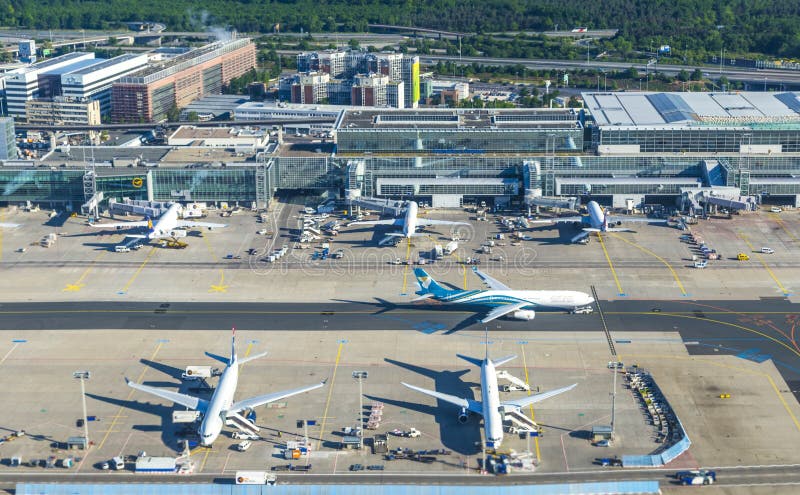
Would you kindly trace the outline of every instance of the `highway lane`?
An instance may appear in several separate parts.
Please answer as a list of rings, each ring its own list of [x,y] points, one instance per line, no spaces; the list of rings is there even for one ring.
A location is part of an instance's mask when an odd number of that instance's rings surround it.
[[[483,485],[498,486],[555,483],[570,483],[631,480],[638,481],[659,481],[662,486],[677,485],[673,469],[646,469],[642,470],[609,468],[576,472],[533,474],[517,474],[502,477],[473,474],[429,474],[351,473],[317,475],[310,473],[277,473],[279,483],[311,485],[316,484],[378,484],[383,485],[414,484],[437,485]],[[171,476],[113,473],[85,473],[62,474],[55,472],[15,473],[0,474],[0,488],[12,489],[14,482],[41,483],[64,482],[76,483],[176,483],[176,478]],[[743,486],[800,484],[800,470],[798,465],[779,466],[744,466],[711,468],[717,471],[717,486]],[[199,474],[178,478],[182,484],[197,483],[214,483],[231,484],[233,476],[214,474]]]

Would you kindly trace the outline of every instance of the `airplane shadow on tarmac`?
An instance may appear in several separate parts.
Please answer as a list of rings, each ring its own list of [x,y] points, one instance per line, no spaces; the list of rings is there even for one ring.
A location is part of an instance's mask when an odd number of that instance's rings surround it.
[[[131,429],[146,432],[160,431],[162,441],[165,445],[178,451],[182,448],[176,435],[177,431],[173,426],[172,415],[173,410],[183,410],[178,405],[167,406],[150,402],[149,394],[144,401],[120,399],[87,393],[88,397],[104,402],[122,407],[126,409],[143,412],[161,417],[161,425],[149,424],[132,425]],[[184,370],[171,366],[145,359],[140,359],[140,363],[163,373],[171,378],[179,380]],[[207,400],[212,392],[212,388],[205,389],[191,388],[187,390],[181,391]],[[182,387],[173,381],[147,381],[142,384],[159,388]],[[159,398],[151,397],[155,400]]]
[[[458,423],[459,408],[449,403],[437,400],[437,406],[431,406],[416,402],[411,402],[369,395],[364,394],[366,398],[382,402],[386,404],[433,416],[440,429],[440,440],[443,446],[448,449],[463,455],[473,455],[480,452],[481,432],[481,419],[479,415],[471,414],[467,423],[463,424]],[[427,384],[419,384],[419,380],[412,379],[406,380],[412,384],[464,398],[473,399],[475,395],[471,387],[479,385],[464,381],[460,378],[469,371],[468,369],[457,371],[438,371],[386,358],[385,362],[408,370],[423,376],[433,379],[434,383],[432,387]],[[427,401],[426,396],[403,387],[405,393],[418,394],[421,401]],[[402,387],[398,380],[397,387]]]

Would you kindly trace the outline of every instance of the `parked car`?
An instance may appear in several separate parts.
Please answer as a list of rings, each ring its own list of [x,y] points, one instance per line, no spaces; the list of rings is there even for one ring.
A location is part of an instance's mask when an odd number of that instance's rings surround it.
[[[770,212],[774,213],[778,213],[782,212],[782,210],[781,208],[776,206],[772,206],[770,209]]]

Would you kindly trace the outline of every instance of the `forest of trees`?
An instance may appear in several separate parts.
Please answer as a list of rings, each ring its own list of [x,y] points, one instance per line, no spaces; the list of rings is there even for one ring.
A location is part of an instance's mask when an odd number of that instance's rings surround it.
[[[128,21],[158,21],[166,24],[170,30],[203,29],[214,26],[249,32],[272,32],[278,25],[281,32],[366,31],[368,23],[410,25],[476,33],[518,30],[564,30],[577,26],[620,29],[619,35],[611,42],[612,48],[624,53],[668,44],[680,51],[718,53],[724,48],[730,54],[764,54],[776,57],[800,57],[800,3],[782,0],[580,0],[565,2],[558,0],[210,0],[58,0],[0,0],[0,25],[41,29],[87,29],[116,28]]]

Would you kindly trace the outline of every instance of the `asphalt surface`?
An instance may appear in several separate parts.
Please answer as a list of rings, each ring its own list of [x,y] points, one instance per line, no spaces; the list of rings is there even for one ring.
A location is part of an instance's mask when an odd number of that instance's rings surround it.
[[[278,483],[303,484],[368,484],[395,485],[423,482],[427,485],[514,485],[556,483],[575,483],[599,481],[645,480],[658,481],[663,485],[679,485],[674,476],[675,470],[658,469],[633,471],[616,468],[602,470],[564,473],[540,474],[516,474],[512,477],[471,475],[443,475],[435,474],[411,476],[407,474],[374,474],[370,473],[323,475],[278,473]],[[782,466],[746,466],[722,468],[713,468],[717,473],[717,485],[728,486],[767,486],[775,484],[800,484],[800,471],[797,465]],[[76,483],[163,483],[172,481],[173,477],[112,473],[65,475],[41,474],[15,474],[15,480],[0,479],[0,486],[9,487],[15,482],[40,483],[65,482]],[[233,478],[210,474],[196,474],[189,477],[180,478],[181,483],[212,483],[231,484]]]
[[[477,318],[486,312],[486,307],[442,306],[430,302],[396,305],[376,298],[372,303],[343,300],[325,303],[204,303],[92,302],[12,303],[0,304],[0,330],[11,332],[15,330],[100,329],[156,329],[168,331],[193,330],[219,330],[234,327],[244,330],[283,331],[301,330],[340,331],[376,330],[409,331],[425,333],[449,333],[467,330],[480,331],[484,328]],[[600,301],[608,328],[613,338],[615,332],[678,331],[691,354],[728,354],[758,362],[772,359],[795,394],[800,390],[800,332],[794,330],[800,321],[800,307],[783,298],[764,298],[760,300],[726,301],[663,300],[654,301],[638,300]],[[588,315],[569,315],[559,311],[538,311],[536,319],[531,322],[501,319],[490,322],[489,329],[501,328],[508,331],[534,332],[538,329],[550,331],[604,331],[598,312]],[[625,340],[614,340],[617,351],[624,355]]]

